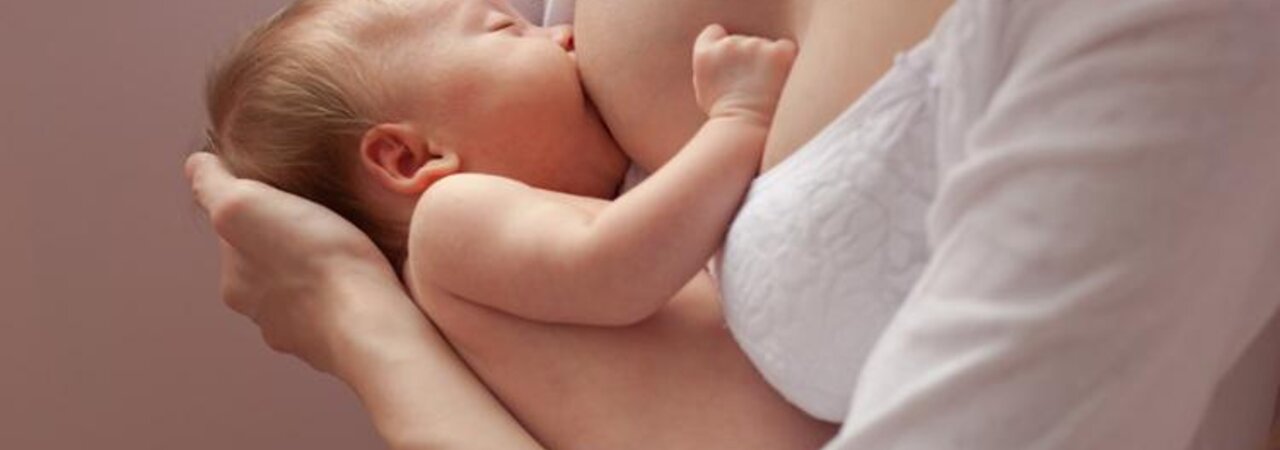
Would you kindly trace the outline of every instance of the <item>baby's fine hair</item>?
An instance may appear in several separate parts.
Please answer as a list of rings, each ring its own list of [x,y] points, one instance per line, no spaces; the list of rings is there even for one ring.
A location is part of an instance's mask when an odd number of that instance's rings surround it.
[[[387,68],[394,33],[406,17],[406,5],[392,0],[298,0],[246,34],[209,73],[205,93],[210,123],[208,150],[220,156],[230,172],[240,177],[255,179],[329,207],[367,233],[397,268],[406,255],[407,225],[378,217],[362,201],[355,186],[359,144],[364,133],[377,123],[392,120],[388,106],[392,98],[376,75]]]

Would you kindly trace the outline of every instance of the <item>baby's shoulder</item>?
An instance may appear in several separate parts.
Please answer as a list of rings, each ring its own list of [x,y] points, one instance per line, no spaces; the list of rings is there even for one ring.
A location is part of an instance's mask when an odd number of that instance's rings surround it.
[[[451,247],[461,242],[473,242],[477,239],[485,239],[486,234],[502,230],[508,224],[533,207],[542,203],[547,195],[542,191],[517,180],[500,176],[470,173],[449,175],[431,184],[419,198],[409,221],[409,245],[410,253],[417,249],[445,246]]]
[[[484,231],[507,219],[503,217],[505,211],[511,211],[509,206],[528,194],[533,189],[524,183],[500,176],[470,173],[463,173],[446,176],[432,183],[418,199],[409,220],[406,271],[419,272],[430,265],[430,258],[437,257],[448,258],[452,251],[440,252],[459,244],[467,244],[471,239],[482,238]]]
[[[453,217],[459,214],[469,214],[490,209],[498,203],[504,203],[513,198],[527,195],[532,188],[521,182],[505,177],[484,174],[465,173],[447,176],[435,182],[424,191],[417,201],[410,223],[411,229],[427,222],[445,217]]]

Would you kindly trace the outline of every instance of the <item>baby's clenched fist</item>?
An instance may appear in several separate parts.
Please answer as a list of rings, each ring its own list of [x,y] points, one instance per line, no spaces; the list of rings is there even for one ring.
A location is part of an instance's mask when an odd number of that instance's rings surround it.
[[[719,25],[709,25],[696,39],[693,52],[693,68],[695,93],[699,105],[711,118],[726,117],[736,117],[760,121],[766,125],[771,122],[780,93],[797,51],[795,44],[788,40],[772,40],[756,37],[729,34]]]

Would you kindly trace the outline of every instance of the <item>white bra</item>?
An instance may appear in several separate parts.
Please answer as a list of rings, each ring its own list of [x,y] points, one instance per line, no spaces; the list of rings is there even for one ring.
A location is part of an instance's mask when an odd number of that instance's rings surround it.
[[[728,235],[718,270],[726,319],[737,341],[769,383],[789,401],[814,417],[833,422],[842,421],[847,414],[859,370],[880,333],[905,299],[929,258],[925,217],[936,190],[935,104],[932,45],[927,41],[901,56],[885,76],[811,141],[755,181]]]

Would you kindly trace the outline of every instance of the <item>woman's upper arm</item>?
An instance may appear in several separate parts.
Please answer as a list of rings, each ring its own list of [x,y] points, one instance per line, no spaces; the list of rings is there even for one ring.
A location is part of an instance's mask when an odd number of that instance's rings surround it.
[[[1219,379],[1276,311],[1280,297],[1280,76],[1280,5],[1272,1],[1042,1],[958,1],[947,39],[952,61],[970,58],[943,78],[944,115],[955,106],[973,117],[941,144],[945,169],[941,192],[930,218],[934,255],[921,281],[877,345],[862,373],[851,414],[833,448],[1131,449],[1187,448]],[[944,89],[965,89],[970,97],[948,97]]]

